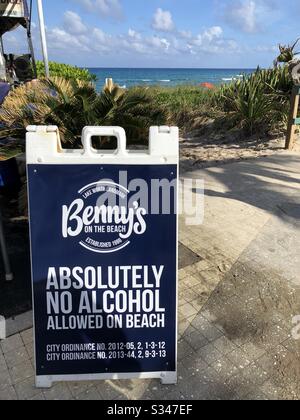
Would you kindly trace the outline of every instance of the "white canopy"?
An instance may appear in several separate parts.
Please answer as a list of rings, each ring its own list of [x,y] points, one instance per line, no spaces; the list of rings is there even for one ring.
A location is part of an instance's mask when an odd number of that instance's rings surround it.
[[[13,29],[20,25],[26,27],[29,17],[29,13],[27,4],[27,0],[0,0],[0,36],[9,31]]]

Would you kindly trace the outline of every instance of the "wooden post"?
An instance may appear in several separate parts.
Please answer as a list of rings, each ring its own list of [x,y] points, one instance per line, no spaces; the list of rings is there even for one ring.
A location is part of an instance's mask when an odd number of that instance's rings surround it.
[[[300,86],[294,86],[293,88],[291,100],[291,109],[289,119],[287,135],[286,142],[286,149],[288,150],[292,150],[295,142],[295,132],[297,128],[298,125],[300,129],[300,119],[296,118],[298,117],[299,104],[300,100]]]

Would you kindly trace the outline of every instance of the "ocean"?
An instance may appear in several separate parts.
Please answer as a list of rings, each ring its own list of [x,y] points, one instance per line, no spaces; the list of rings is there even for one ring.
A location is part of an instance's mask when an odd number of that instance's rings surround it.
[[[192,85],[198,85],[207,82],[217,85],[224,83],[228,83],[233,80],[240,78],[244,75],[250,75],[255,69],[165,69],[167,68],[160,69],[124,68],[89,68],[89,70],[97,76],[97,88],[101,89],[103,86],[106,78],[113,78],[114,82],[123,87],[130,87],[139,85],[146,86],[156,85],[165,86]]]

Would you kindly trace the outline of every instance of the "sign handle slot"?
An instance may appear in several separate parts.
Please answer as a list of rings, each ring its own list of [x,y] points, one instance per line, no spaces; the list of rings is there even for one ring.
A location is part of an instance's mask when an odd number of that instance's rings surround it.
[[[109,154],[123,156],[127,154],[127,147],[126,134],[124,129],[120,127],[84,127],[82,134],[82,142],[84,149],[84,155],[89,156],[96,154],[103,154],[106,152],[102,150],[95,150],[92,146],[92,137],[96,136],[105,137],[117,137],[117,149],[114,151],[109,151]]]

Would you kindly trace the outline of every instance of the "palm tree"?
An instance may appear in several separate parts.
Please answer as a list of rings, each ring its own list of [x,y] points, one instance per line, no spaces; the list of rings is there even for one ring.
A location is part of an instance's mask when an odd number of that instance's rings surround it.
[[[300,52],[294,52],[296,46],[300,40],[300,38],[298,38],[294,44],[285,46],[286,45],[279,45],[279,48],[280,54],[274,62],[275,67],[277,67],[279,63],[288,63],[292,61],[295,57],[295,56],[299,54]]]
[[[81,134],[83,127],[88,126],[114,125],[123,127],[127,133],[128,143],[146,143],[148,136],[149,126],[165,124],[166,120],[165,112],[161,108],[157,108],[154,104],[153,98],[147,89],[137,88],[126,90],[115,85],[112,89],[105,89],[99,94],[95,91],[94,85],[88,82],[73,80],[68,80],[56,77],[49,79],[45,79],[27,84],[16,89],[7,97],[0,111],[0,136],[14,137],[24,144],[27,125],[58,125],[63,146],[69,148],[81,148]]]
[[[92,96],[95,92],[90,84],[73,80],[71,81],[59,78],[55,78],[50,80],[46,79],[40,81],[28,83],[13,90],[4,102],[0,112],[0,121],[2,125],[1,132],[1,136],[8,136],[19,139],[23,144],[26,133],[26,127],[29,125],[40,125],[57,124],[60,128],[63,143],[67,145],[76,142],[76,132],[73,138],[70,128],[75,112],[81,121],[83,113],[84,104],[79,105],[81,93],[84,97],[88,95]]]
[[[153,97],[146,88],[133,88],[127,91],[115,85],[112,89],[106,89],[95,99],[94,108],[98,125],[103,125],[120,126],[124,128],[126,132],[129,144],[136,143],[146,143],[148,139],[148,133],[151,125],[157,125],[166,124],[167,117],[165,111],[161,108],[155,105]]]
[[[58,125],[63,147],[70,148],[81,148],[81,133],[84,126],[114,125],[123,127],[127,134],[127,140],[129,144],[136,143],[146,143],[148,139],[148,133],[150,125],[160,125],[166,123],[166,115],[163,109],[156,106],[152,96],[147,89],[139,88],[128,90],[122,89],[115,85],[110,89],[105,89],[99,95],[95,90],[93,83],[75,80],[68,80],[56,77],[49,79],[45,79],[18,87],[9,94],[0,110],[0,137],[14,137],[14,145],[19,146],[24,150],[25,146],[26,126],[31,125]],[[19,196],[19,204],[20,214],[27,215],[26,183],[24,183]],[[105,148],[114,148],[114,143],[111,143],[112,139],[95,138],[94,147]]]

